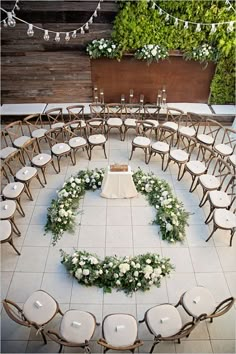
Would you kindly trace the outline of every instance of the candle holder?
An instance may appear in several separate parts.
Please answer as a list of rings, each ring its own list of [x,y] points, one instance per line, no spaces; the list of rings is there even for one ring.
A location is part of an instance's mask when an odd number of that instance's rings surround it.
[[[165,108],[166,106],[166,104],[167,96],[165,92],[163,92],[162,95],[162,107]]]
[[[104,103],[104,93],[103,89],[100,89],[100,101],[103,105]]]
[[[133,89],[130,89],[129,94],[129,103],[132,104],[133,103],[134,91]]]
[[[123,93],[121,96],[121,104],[125,104],[125,95]]]
[[[140,100],[139,100],[141,105],[145,104],[144,103],[144,96],[142,93],[140,96]]]
[[[94,102],[97,103],[98,103],[98,88],[95,86],[94,85],[93,92]]]
[[[158,90],[157,100],[156,104],[158,104],[156,105],[160,107],[161,106],[162,98],[162,91],[160,90]]]

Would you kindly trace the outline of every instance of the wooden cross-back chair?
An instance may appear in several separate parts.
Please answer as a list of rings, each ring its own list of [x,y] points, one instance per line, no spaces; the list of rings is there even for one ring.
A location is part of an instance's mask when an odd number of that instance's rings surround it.
[[[60,161],[62,157],[66,157],[69,156],[73,165],[74,165],[74,162],[72,154],[72,150],[70,146],[66,141],[64,126],[57,128],[51,129],[46,133],[46,137],[50,147],[52,156],[56,158],[57,160],[58,169],[57,172],[59,173],[61,170]]]
[[[154,124],[150,122],[146,122],[142,120],[138,120],[137,122],[136,120],[136,136],[132,141],[132,145],[131,154],[129,159],[131,160],[133,155],[133,152],[138,148],[142,149],[144,151],[145,157],[145,162],[147,165],[149,158],[149,152],[151,144],[151,136],[154,126]]]
[[[132,129],[136,130],[136,122],[137,120],[141,120],[142,116],[142,105],[138,104],[126,104],[126,109],[127,115],[125,120],[124,118],[124,141],[128,130]]]
[[[46,292],[42,290],[38,290],[31,294],[21,308],[18,304],[11,300],[7,299],[3,299],[3,306],[8,316],[15,322],[20,325],[31,328],[32,327],[36,329],[42,336],[45,345],[47,341],[44,331],[44,326],[50,322],[58,313],[62,314],[58,302],[50,295]]]
[[[197,141],[211,147],[215,144],[216,139],[220,131],[223,130],[224,132],[224,128],[218,121],[208,118],[206,118],[202,132],[201,131],[201,125],[198,126],[198,129],[196,137]]]
[[[108,138],[111,130],[112,129],[118,129],[120,136],[121,141],[125,140],[124,139],[123,132],[123,123],[127,116],[127,112],[126,105],[119,103],[110,103],[105,105],[105,115],[107,131],[107,134]]]
[[[56,108],[50,109],[44,112],[44,113],[47,117],[50,127],[50,129],[54,129],[63,127],[65,123],[64,121],[63,114],[63,109],[59,107],[60,108]]]
[[[197,181],[198,177],[206,173],[209,165],[212,159],[216,156],[214,152],[211,148],[204,144],[197,144],[197,147],[198,151],[192,150],[192,154],[190,156],[190,160],[184,165],[184,169],[181,179],[187,171],[190,175],[192,180],[191,185],[189,191],[192,192],[196,189],[197,185],[196,181]]]
[[[45,184],[47,184],[46,176],[45,172],[46,168],[50,163],[54,169],[57,174],[58,172],[56,168],[51,154],[41,152],[40,146],[37,139],[33,138],[32,140],[24,144],[22,148],[22,153],[24,156],[24,161],[28,160],[32,167],[38,168],[41,170]]]
[[[163,124],[163,126],[168,127],[175,131],[176,135],[175,137],[176,139],[176,145],[178,141],[178,131],[180,122],[184,113],[182,110],[170,107],[167,107],[166,110],[166,116],[165,121]]]
[[[236,147],[236,130],[231,128],[226,128],[225,127],[224,132],[221,142],[218,144],[215,143],[213,147],[213,149],[216,153],[218,155],[222,158],[226,158],[235,153]]]
[[[201,115],[191,112],[187,112],[187,114],[182,116],[180,121],[179,124],[178,134],[182,134],[182,136],[184,135],[188,137],[195,137],[198,131],[199,125],[204,122],[205,122],[205,120]]]
[[[159,123],[159,114],[161,107],[157,105],[151,104],[146,104],[142,107],[144,108],[144,119],[146,122],[150,122],[154,124],[153,130],[155,134],[157,140],[157,134]]]
[[[101,146],[103,149],[105,158],[107,159],[106,150],[105,151],[105,146],[107,139],[105,131],[105,127],[104,120],[103,118],[93,118],[87,121],[87,130],[88,138],[87,136],[89,147],[89,160],[91,160],[92,154],[92,150],[96,147]]]
[[[184,324],[182,321],[180,314],[176,308],[178,304],[174,306],[170,304],[162,304],[153,307],[149,309],[145,312],[144,319],[138,322],[142,324],[144,321],[149,331],[154,337],[153,343],[149,353],[152,353],[156,345],[162,342],[171,341],[178,341],[179,344],[183,338],[189,337],[192,331],[197,327],[201,320],[205,319],[206,315],[201,313],[198,318]]]
[[[7,243],[9,243],[11,246],[15,251],[19,256],[21,254],[15,246],[13,240],[13,234],[14,230],[12,226],[12,224],[10,220],[1,220],[0,225],[1,223],[1,225],[0,244]],[[21,236],[18,234],[17,232],[17,236]]]
[[[97,103],[92,103],[89,105],[90,109],[90,114],[92,120],[94,118],[105,119],[105,104]]]
[[[12,142],[9,137],[9,134],[5,131],[4,127],[1,131],[1,144],[0,157],[3,161],[7,158],[14,154],[17,150],[18,149],[12,146]]]
[[[32,138],[24,133],[22,121],[18,120],[7,125],[4,129],[5,134],[7,134],[10,140],[13,147],[17,148],[21,148],[25,142],[29,141]]]
[[[68,112],[70,124],[71,130],[76,129],[78,124],[76,122],[78,121],[80,122],[79,124],[79,128],[84,138],[86,138],[86,124],[84,116],[84,105],[72,105],[74,106],[69,106],[66,108]]]
[[[0,204],[0,208],[1,212],[0,216],[0,220],[8,220],[11,222],[14,233],[19,236],[21,235],[21,233],[15,222],[15,218],[14,218],[16,210],[20,213],[19,209],[15,200],[5,199],[2,194],[0,198],[1,199]]]
[[[200,175],[196,183],[196,186],[200,185],[201,186],[203,191],[203,195],[199,205],[200,207],[204,205],[207,200],[207,197],[209,192],[215,190],[221,190],[225,182],[227,183],[227,177],[230,175],[231,171],[229,166],[226,161],[222,159],[219,157],[213,157],[209,162],[207,168],[207,173]]]
[[[65,140],[69,145],[73,152],[73,163],[75,166],[76,162],[76,152],[81,149],[86,151],[86,152],[89,158],[89,149],[87,139],[87,134],[84,135],[84,128],[86,132],[86,122],[85,124],[85,128],[82,122],[82,120],[73,120],[63,126],[64,132]],[[72,130],[72,126],[74,127]]]
[[[42,116],[41,114],[33,114],[24,118],[24,122],[27,125],[29,133],[32,138],[37,138],[39,143],[40,143],[41,140],[45,138],[45,134],[47,131],[48,130],[43,123]]]

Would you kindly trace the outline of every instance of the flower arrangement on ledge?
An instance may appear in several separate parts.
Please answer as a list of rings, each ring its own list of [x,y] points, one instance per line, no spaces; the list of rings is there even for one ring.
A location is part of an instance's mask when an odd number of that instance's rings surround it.
[[[187,60],[193,60],[198,61],[201,63],[208,62],[210,61],[217,62],[217,61],[219,57],[219,53],[217,49],[212,46],[208,44],[202,44],[201,46],[194,48],[190,51],[185,52],[184,54],[184,58]]]
[[[94,40],[90,43],[88,45],[86,49],[90,57],[91,58],[96,59],[101,57],[114,58],[118,58],[119,56],[119,52],[118,45],[111,40],[102,38],[103,39],[98,40]]]
[[[135,52],[134,57],[139,60],[146,60],[148,64],[149,64],[154,61],[158,62],[160,59],[164,59],[168,57],[169,55],[168,50],[164,47],[158,46],[160,45],[156,45],[148,44],[150,45],[145,45],[143,48],[139,49]]]
[[[131,294],[137,290],[146,291],[153,285],[160,288],[161,280],[164,276],[168,276],[174,268],[169,259],[167,258],[162,258],[157,254],[149,253],[132,257],[128,257],[106,256],[103,262],[97,255],[82,251],[75,251],[71,256],[62,250],[61,249],[62,262],[70,273],[76,278],[78,282],[86,286],[96,286],[103,288],[104,292],[111,292],[113,288],[119,291],[123,291],[127,294]]]
[[[166,181],[160,179],[152,174],[147,174],[140,169],[133,174],[133,178],[137,191],[147,196],[149,202],[156,210],[156,216],[152,223],[160,225],[160,229],[163,240],[173,243],[177,241],[183,241],[185,236],[185,229],[189,214],[184,209],[183,205],[173,194],[169,185]],[[71,177],[64,183],[62,188],[57,192],[58,198],[53,199],[47,213],[47,221],[45,227],[45,232],[52,231],[53,239],[53,246],[60,239],[65,231],[73,232],[75,224],[75,219],[78,212],[79,202],[80,198],[84,195],[86,190],[95,190],[101,187],[104,174],[104,169],[97,169],[93,170],[80,170],[77,175]]]

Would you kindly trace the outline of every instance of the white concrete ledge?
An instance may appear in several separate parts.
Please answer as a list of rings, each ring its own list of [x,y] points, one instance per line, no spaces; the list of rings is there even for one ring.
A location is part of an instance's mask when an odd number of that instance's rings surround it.
[[[46,106],[46,103],[31,103],[27,104],[23,103],[24,104],[3,104],[0,110],[0,114],[3,115],[26,115],[42,113],[44,110]]]
[[[236,115],[236,106],[234,105],[211,105],[212,108],[216,114],[229,115],[227,114],[232,115]]]

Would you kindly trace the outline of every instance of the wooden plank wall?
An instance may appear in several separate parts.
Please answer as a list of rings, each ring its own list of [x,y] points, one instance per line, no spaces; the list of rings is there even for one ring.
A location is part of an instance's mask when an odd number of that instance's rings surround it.
[[[43,102],[47,103],[78,102],[92,101],[92,89],[90,60],[85,51],[86,44],[96,38],[109,38],[112,30],[112,22],[117,11],[117,4],[112,0],[103,1],[101,11],[94,24],[90,26],[90,32],[79,36],[75,39],[71,39],[67,44],[63,39],[58,45],[52,35],[49,42],[43,41],[43,32],[36,30],[33,38],[26,35],[27,25],[18,23],[15,28],[2,28],[1,46],[2,64],[2,80],[1,84],[2,94],[1,103],[28,103]],[[68,31],[79,27],[87,21],[97,6],[97,1],[74,1],[65,0],[61,1],[20,1],[20,11],[15,13],[21,18],[29,22],[44,28],[53,30]],[[5,9],[11,9],[14,2],[10,1],[2,1],[1,6]]]

